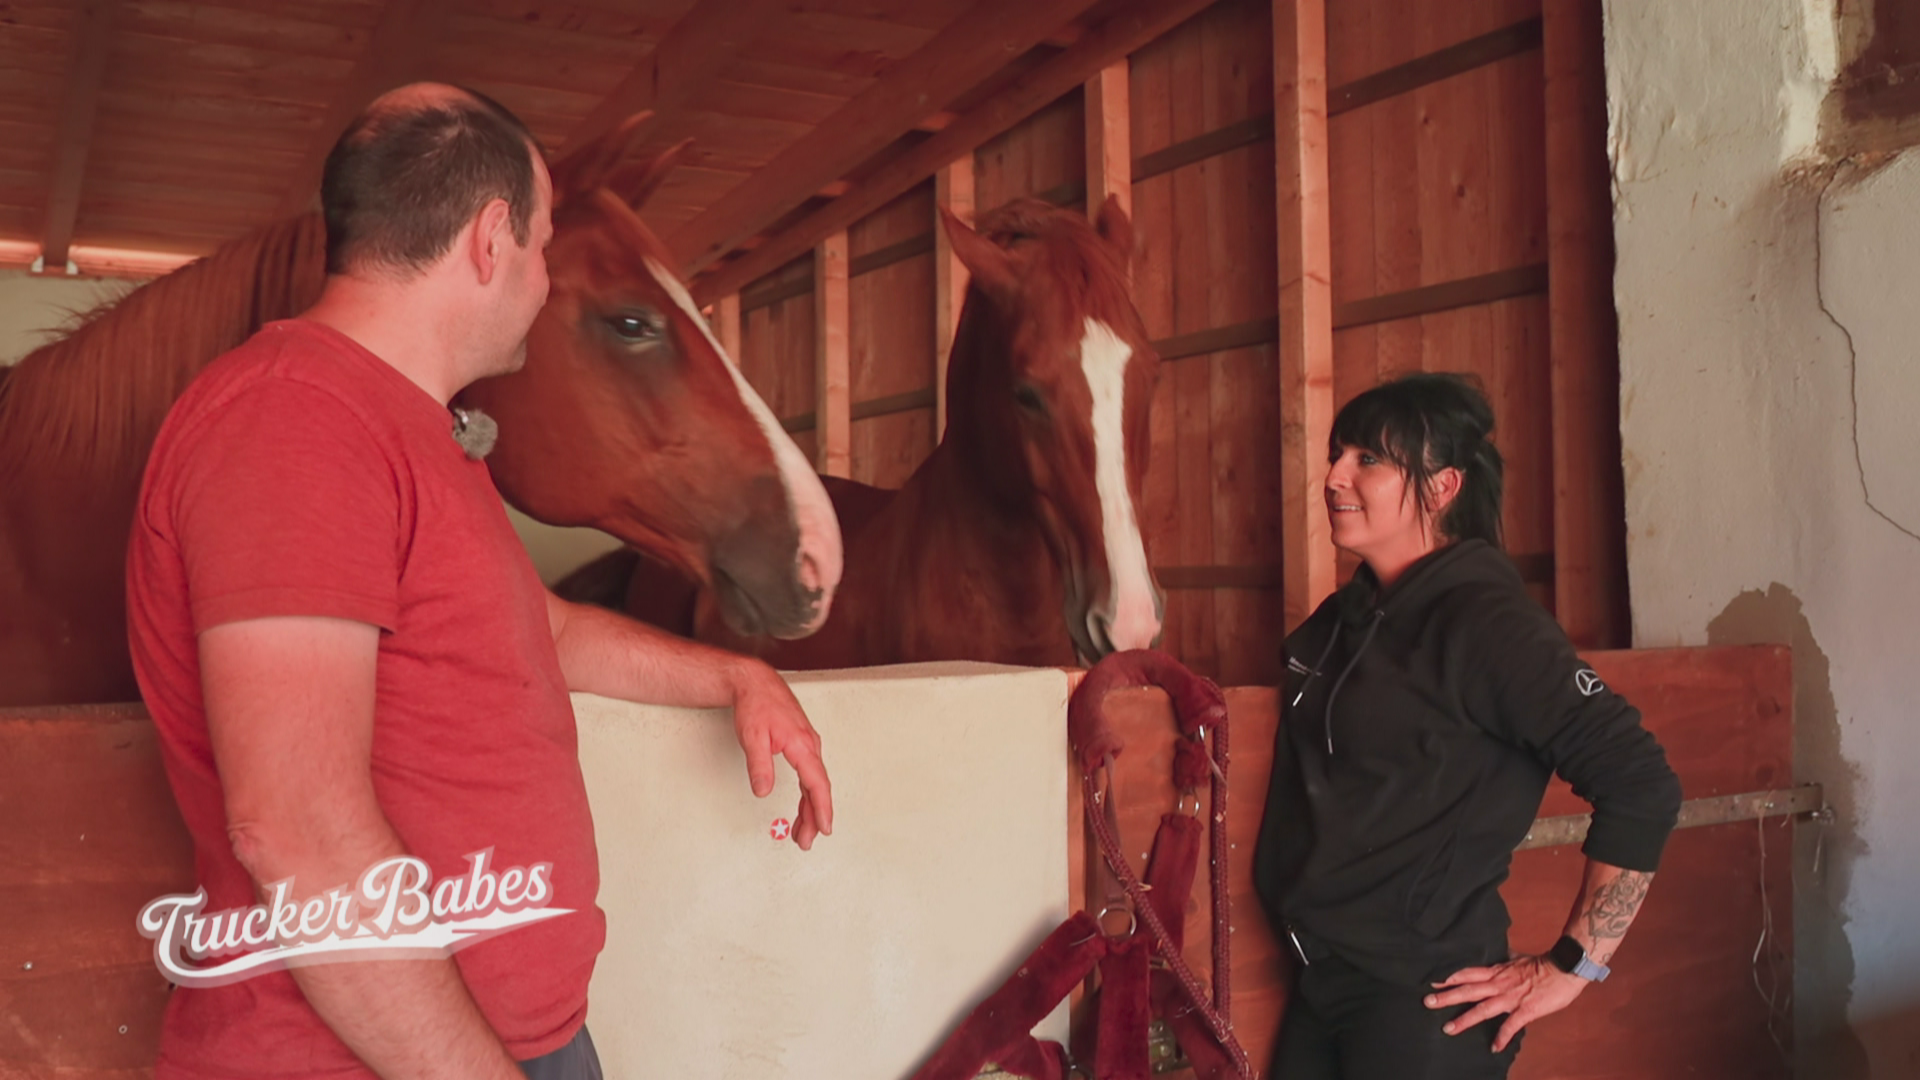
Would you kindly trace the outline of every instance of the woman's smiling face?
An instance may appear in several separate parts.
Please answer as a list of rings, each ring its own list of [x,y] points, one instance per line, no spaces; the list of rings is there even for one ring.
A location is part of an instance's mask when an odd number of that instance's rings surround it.
[[[1402,469],[1393,462],[1361,447],[1335,445],[1330,453],[1325,492],[1332,543],[1368,562],[1383,583],[1389,583],[1406,567],[1442,543],[1430,514],[1423,510]],[[1433,515],[1443,511],[1458,486],[1458,470],[1448,469],[1436,473]]]

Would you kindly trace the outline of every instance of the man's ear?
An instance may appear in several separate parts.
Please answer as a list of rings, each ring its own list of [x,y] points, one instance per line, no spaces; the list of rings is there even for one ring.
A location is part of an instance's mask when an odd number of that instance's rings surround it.
[[[469,256],[477,273],[479,283],[484,286],[490,284],[505,254],[505,245],[517,245],[512,229],[511,212],[506,199],[494,198],[484,205],[474,218],[468,233]]]

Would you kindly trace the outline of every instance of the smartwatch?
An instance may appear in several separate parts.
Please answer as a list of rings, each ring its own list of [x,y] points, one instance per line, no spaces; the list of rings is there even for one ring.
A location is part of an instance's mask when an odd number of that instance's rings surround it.
[[[1593,982],[1603,982],[1611,972],[1609,968],[1592,960],[1578,941],[1570,936],[1562,936],[1547,954],[1548,958],[1559,970]]]

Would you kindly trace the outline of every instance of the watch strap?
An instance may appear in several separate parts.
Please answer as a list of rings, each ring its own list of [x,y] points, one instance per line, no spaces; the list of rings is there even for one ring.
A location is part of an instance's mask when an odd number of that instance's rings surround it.
[[[1593,982],[1603,982],[1610,973],[1610,968],[1591,959],[1579,942],[1570,936],[1562,936],[1548,953],[1548,957],[1553,964],[1562,971]]]

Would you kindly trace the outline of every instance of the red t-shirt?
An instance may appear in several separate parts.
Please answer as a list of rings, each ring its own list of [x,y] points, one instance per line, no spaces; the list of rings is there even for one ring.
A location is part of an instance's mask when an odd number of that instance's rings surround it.
[[[501,507],[484,464],[469,460],[452,438],[449,410],[375,355],[321,323],[293,320],[272,324],[206,369],[171,410],[148,463],[130,545],[128,576],[130,635],[136,672],[159,735],[168,776],[194,842],[208,913],[257,903],[254,885],[233,854],[203,706],[196,634],[218,624],[269,616],[332,616],[380,626],[372,771],[378,804],[409,851],[429,864],[436,880],[466,871],[465,855],[492,847],[494,868],[552,863],[553,906],[575,912],[515,929],[456,953],[459,969],[487,1020],[518,1059],[534,1057],[566,1044],[584,1021],[588,981],[605,936],[592,825],[578,759],[574,717],[552,639],[543,588]],[[213,989],[176,989],[163,1028],[158,1077],[373,1077],[308,1004],[284,970]]]

